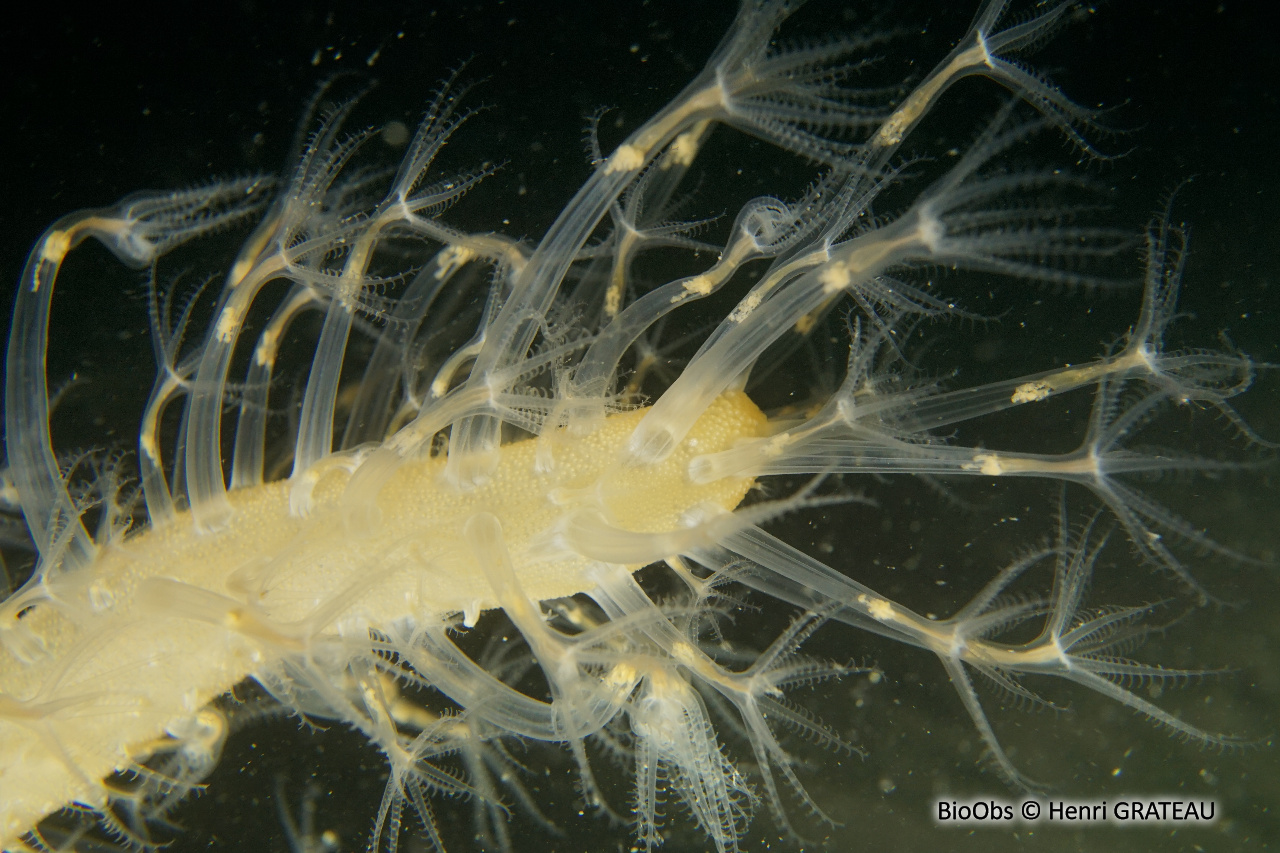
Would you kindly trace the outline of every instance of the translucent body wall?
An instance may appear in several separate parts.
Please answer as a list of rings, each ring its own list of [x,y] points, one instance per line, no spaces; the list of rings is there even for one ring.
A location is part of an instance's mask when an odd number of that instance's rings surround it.
[[[299,19],[285,94],[257,100],[255,75],[223,56],[225,88],[189,108],[218,115],[231,144],[191,133],[156,79],[121,114],[141,117],[146,175],[126,182],[105,151],[90,180],[36,188],[29,258],[11,263],[18,291],[6,370],[6,564],[13,591],[0,612],[0,835],[6,848],[176,845],[292,849],[742,849],[1015,843],[1026,832],[1079,847],[1079,829],[1045,825],[962,832],[935,827],[933,800],[1183,794],[1218,802],[1217,824],[1149,837],[1169,845],[1265,842],[1274,686],[1275,346],[1266,267],[1240,258],[1275,239],[1267,176],[1248,155],[1263,130],[1232,111],[1241,89],[1186,118],[1209,83],[1188,73],[1177,111],[1153,107],[1141,75],[1175,76],[1125,54],[1159,20],[1061,5],[879,13],[813,4],[795,13],[770,3],[693,22],[661,8],[599,26],[518,8],[390,22]],[[103,34],[86,63],[137,62]],[[258,57],[289,27],[270,25],[245,39]],[[1224,127],[1181,145],[1180,134],[1225,111]],[[433,90],[432,82],[473,48],[478,58]],[[308,99],[312,107],[286,156],[289,126]],[[92,107],[80,128],[52,136],[94,140]]]

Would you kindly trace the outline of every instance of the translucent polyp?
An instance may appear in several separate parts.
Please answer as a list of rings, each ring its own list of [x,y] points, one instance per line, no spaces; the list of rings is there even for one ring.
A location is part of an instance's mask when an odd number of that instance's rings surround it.
[[[338,467],[315,483],[309,514],[291,513],[288,481],[232,491],[227,526],[216,533],[199,533],[189,514],[101,550],[92,569],[51,586],[52,601],[36,606],[20,618],[21,630],[38,639],[38,667],[18,659],[9,647],[0,648],[0,680],[8,706],[0,707],[0,799],[5,834],[15,837],[46,814],[74,801],[105,807],[107,794],[97,782],[128,763],[138,745],[164,733],[251,674],[272,671],[283,657],[300,658],[339,682],[346,667],[342,636],[364,637],[372,626],[398,623],[441,624],[449,613],[473,614],[499,605],[492,588],[472,566],[464,536],[465,520],[482,511],[500,519],[519,579],[534,601],[569,596],[592,586],[585,574],[592,561],[573,552],[570,538],[555,533],[581,512],[608,519],[618,531],[645,534],[682,528],[689,512],[731,512],[751,488],[751,478],[728,478],[710,486],[689,483],[684,470],[694,453],[758,435],[765,418],[744,394],[728,394],[704,414],[680,451],[661,467],[626,467],[617,460],[643,409],[607,419],[597,430],[558,447],[551,469],[535,473],[536,440],[504,445],[499,466],[483,488],[459,494],[442,477],[443,459],[405,460],[378,494],[376,521],[346,517],[341,499],[351,473]],[[369,649],[366,638],[353,649]]]

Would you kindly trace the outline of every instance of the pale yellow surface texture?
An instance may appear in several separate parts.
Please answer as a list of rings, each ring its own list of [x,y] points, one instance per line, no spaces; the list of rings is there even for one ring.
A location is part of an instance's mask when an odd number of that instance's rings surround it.
[[[763,434],[766,418],[744,394],[726,393],[706,412],[675,453],[659,465],[635,467],[624,462],[622,450],[644,409],[610,417],[590,436],[553,435],[506,445],[492,479],[476,490],[459,492],[442,480],[443,458],[402,462],[380,492],[375,513],[341,502],[349,473],[336,465],[318,481],[307,517],[290,514],[290,483],[280,482],[230,493],[234,514],[225,530],[199,534],[185,513],[171,525],[142,532],[103,550],[91,569],[59,583],[55,591],[63,606],[40,605],[22,617],[19,630],[29,631],[44,649],[42,659],[26,664],[0,645],[0,841],[7,850],[42,817],[71,803],[103,804],[102,779],[145,753],[167,731],[180,731],[207,702],[288,654],[304,654],[311,639],[339,632],[350,637],[401,620],[437,620],[454,611],[473,615],[496,604],[462,537],[465,521],[477,512],[497,517],[518,578],[530,598],[541,600],[584,592],[590,561],[567,549],[556,528],[578,512],[595,513],[616,528],[648,534],[683,529],[694,516],[734,509],[753,485],[750,478],[732,478],[695,486],[686,475],[690,459]]]

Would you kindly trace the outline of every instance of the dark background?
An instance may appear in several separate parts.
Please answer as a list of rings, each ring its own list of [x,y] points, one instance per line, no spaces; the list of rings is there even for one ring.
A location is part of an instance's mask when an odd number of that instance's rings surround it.
[[[0,272],[15,282],[30,246],[49,223],[69,210],[109,204],[135,189],[190,185],[213,176],[280,169],[303,106],[319,81],[344,70],[378,81],[357,112],[356,123],[414,122],[440,77],[467,59],[464,79],[483,81],[468,99],[488,108],[451,143],[445,160],[459,166],[503,160],[508,165],[457,212],[469,226],[537,237],[588,172],[580,139],[586,113],[611,104],[615,141],[673,95],[698,69],[732,17],[732,4],[638,3],[295,4],[262,2],[175,6],[164,9],[49,6],[8,22],[0,38],[5,128],[0,138]],[[1197,315],[1187,342],[1213,346],[1219,329],[1262,361],[1280,362],[1280,268],[1280,167],[1275,159],[1280,68],[1266,2],[1099,3],[1030,60],[1082,103],[1112,105],[1098,147],[1121,157],[1082,167],[1111,188],[1116,218],[1137,229],[1183,179],[1175,214],[1193,227],[1183,308]],[[850,656],[876,659],[890,676],[883,688],[854,684],[828,692],[823,718],[855,727],[871,754],[867,760],[826,758],[811,790],[843,827],[806,826],[833,849],[1014,849],[1027,839],[1000,832],[940,832],[931,825],[928,802],[946,792],[1007,796],[997,779],[976,769],[973,733],[936,663],[909,652],[859,640]],[[1273,747],[1222,756],[1167,738],[1123,710],[1084,699],[1076,716],[1003,714],[1034,768],[1081,800],[1106,790],[1217,796],[1227,815],[1214,830],[1192,833],[1052,830],[1035,839],[1065,849],[1256,849],[1280,841],[1274,807],[1280,775]],[[380,758],[339,728],[313,737],[286,720],[236,736],[207,793],[178,817],[189,829],[171,849],[286,850],[272,799],[276,777],[286,773],[294,799],[312,772],[321,791],[318,822],[339,832],[346,850],[361,848],[383,781]],[[95,248],[68,263],[66,297],[56,308],[51,378],[78,373],[97,394],[96,414],[72,414],[62,427],[73,442],[129,442],[129,413],[152,382],[142,279],[105,262]],[[1202,614],[1166,641],[1171,656],[1195,639],[1197,660],[1240,669],[1239,677],[1188,692],[1187,704],[1207,695],[1224,710],[1223,723],[1263,738],[1278,728],[1280,661],[1275,570],[1208,564],[1200,578],[1243,609]],[[859,577],[887,593],[902,573],[941,563],[971,539],[997,567],[1019,547],[1050,531],[1045,524],[1006,535],[991,512],[963,515],[925,490],[886,491],[857,546],[876,557],[858,563]],[[1122,332],[1135,307],[1132,296],[1030,295],[1018,309],[1037,320],[1029,330],[964,331],[978,361],[1043,366],[1089,355]],[[906,51],[927,69],[963,31],[971,12],[965,3],[818,3],[802,15],[802,33],[881,24],[908,28],[886,51]],[[1181,487],[1188,515],[1230,544],[1275,559],[1278,502],[1273,467],[1234,483]],[[530,787],[567,835],[557,840],[517,823],[529,849],[627,850],[628,831],[579,817],[564,761]],[[1263,432],[1278,437],[1277,382],[1272,377],[1246,398],[1242,407]],[[469,805],[454,801],[438,806],[451,850],[469,849]],[[788,850],[761,813],[745,846]],[[1080,156],[1053,139],[1045,144],[1045,161],[1071,166]],[[864,715],[847,724],[843,715],[859,690],[871,697]],[[671,839],[668,850],[693,849],[703,841],[691,834]],[[1119,782],[1111,772],[1125,752],[1137,750]],[[706,209],[719,213],[713,175]],[[956,128],[954,138],[970,137],[981,123]],[[824,539],[842,554],[856,543]],[[627,803],[622,779],[614,805]]]

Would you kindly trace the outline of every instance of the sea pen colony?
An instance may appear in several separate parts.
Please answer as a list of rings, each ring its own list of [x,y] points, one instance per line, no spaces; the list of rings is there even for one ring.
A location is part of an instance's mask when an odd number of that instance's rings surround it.
[[[1155,687],[1201,673],[1141,659],[1138,645],[1177,615],[1215,599],[1195,570],[1198,554],[1238,556],[1147,493],[1146,474],[1222,474],[1249,465],[1268,442],[1233,407],[1259,368],[1236,348],[1171,349],[1185,236],[1168,210],[1141,233],[1108,220],[1094,179],[1027,158],[1035,139],[1054,136],[1086,160],[1098,157],[1101,118],[1018,61],[1078,11],[1064,2],[1012,12],[990,1],[933,70],[885,82],[875,57],[910,34],[867,32],[788,41],[792,4],[747,1],[702,70],[670,103],[605,146],[607,113],[588,132],[591,173],[539,240],[459,227],[450,216],[465,195],[483,195],[492,165],[460,173],[438,168],[443,148],[469,131],[465,71],[441,87],[395,168],[369,155],[372,133],[349,126],[361,83],[338,79],[318,93],[287,169],[175,191],[146,192],[56,221],[34,245],[18,286],[5,380],[6,495],[21,512],[38,558],[0,608],[0,834],[6,850],[113,843],[147,847],[169,838],[168,817],[216,766],[229,729],[276,712],[359,731],[383,753],[390,774],[367,833],[371,850],[414,844],[512,848],[514,821],[556,837],[534,783],[540,762],[572,767],[584,815],[627,822],[615,834],[646,850],[678,831],[720,851],[738,850],[756,818],[799,840],[827,819],[800,753],[816,745],[853,758],[850,722],[808,708],[811,686],[881,675],[858,649],[867,632],[918,648],[949,678],[994,777],[1023,792],[1038,789],[987,717],[999,694],[1035,705],[1043,688],[1097,693],[1200,745],[1234,746],[1237,734],[1168,709]],[[965,478],[1047,480],[1034,510],[1056,531],[969,579],[970,601],[938,615],[860,580],[856,554],[818,554],[774,531],[789,516],[862,517],[880,479],[906,474],[946,491]],[[157,372],[132,448],[54,446],[62,376],[46,375],[62,263],[91,237],[151,278],[149,312]],[[973,382],[918,370],[910,346],[945,325],[1012,321],[964,293],[965,271],[1076,295],[1133,287],[1143,294],[1128,334],[1085,362]],[[701,159],[727,136],[808,172],[793,192],[745,195],[720,220],[678,221],[699,196]],[[988,440],[971,426],[1072,394],[1092,401],[1069,450]],[[1236,457],[1144,450],[1144,428],[1179,406],[1225,422]],[[969,128],[965,147],[934,152],[917,136],[935,111],[994,88],[1008,94]],[[206,279],[174,274],[160,259],[199,238],[230,232],[243,242]],[[1105,562],[1160,589],[1144,600],[1093,600],[1089,585]],[[454,798],[475,809],[472,832],[442,834],[434,810]],[[839,661],[805,654],[817,631],[847,638]],[[1124,281],[1134,255],[1145,257],[1139,282]],[[655,256],[683,270],[658,279]],[[627,790],[603,780],[622,769]]]

